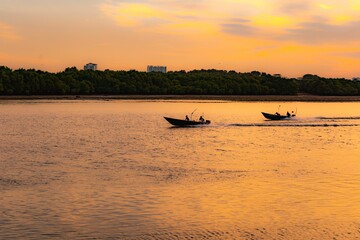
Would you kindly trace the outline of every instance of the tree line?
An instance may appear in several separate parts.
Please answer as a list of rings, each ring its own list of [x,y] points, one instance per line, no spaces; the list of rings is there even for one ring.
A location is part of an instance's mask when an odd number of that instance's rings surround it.
[[[141,72],[133,70],[129,71],[114,71],[108,70],[102,71],[80,70],[74,67],[68,68],[61,72],[57,73],[53,73],[32,69],[27,70],[23,69],[13,70],[7,67],[2,66],[0,69],[0,95],[66,95],[89,94],[138,94],[145,95],[149,94],[160,95],[172,94],[177,95],[188,95],[192,94],[199,95],[295,95],[300,91],[314,94],[325,95],[360,95],[360,83],[342,79],[326,79],[313,75],[305,75],[302,81],[295,79],[289,79],[255,71],[248,73],[239,73],[234,71],[210,70],[177,71],[165,73],[151,72],[152,73]]]
[[[300,90],[307,93],[318,95],[339,96],[343,96],[360,95],[360,81],[353,81],[343,78],[323,78],[316,75],[306,74],[300,83]]]

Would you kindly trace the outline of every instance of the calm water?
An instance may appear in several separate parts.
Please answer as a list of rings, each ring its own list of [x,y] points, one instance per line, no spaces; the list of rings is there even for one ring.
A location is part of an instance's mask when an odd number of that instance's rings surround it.
[[[298,109],[298,118],[282,122],[264,121],[260,111],[276,112],[279,104],[275,102],[264,103],[192,101],[2,101],[0,108],[0,239],[252,239],[360,239],[360,103],[281,103],[281,112]],[[204,112],[207,119],[213,120],[211,126],[188,128],[173,128],[161,117],[166,116],[182,118],[197,108],[194,118]]]

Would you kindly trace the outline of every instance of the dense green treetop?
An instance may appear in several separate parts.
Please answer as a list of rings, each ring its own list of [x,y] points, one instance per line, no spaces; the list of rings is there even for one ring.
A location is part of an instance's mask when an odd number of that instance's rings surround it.
[[[154,72],[150,73],[134,71],[115,71],[107,70],[103,71],[79,70],[75,67],[67,68],[63,71],[58,73],[53,73],[30,69],[27,70],[23,69],[13,70],[6,67],[0,67],[0,95],[54,95],[77,94],[186,94],[213,95],[292,95],[296,94],[300,91],[314,94],[325,95],[360,95],[360,82],[356,82],[344,79],[327,79],[308,74],[304,76],[303,80],[289,79],[275,76],[257,71],[249,73],[239,73],[234,71],[210,70],[177,71],[165,73],[158,73]]]
[[[300,90],[307,93],[319,95],[337,96],[341,96],[360,95],[360,81],[354,81],[348,80],[344,78],[323,78],[316,75],[306,74],[303,78],[300,85]]]

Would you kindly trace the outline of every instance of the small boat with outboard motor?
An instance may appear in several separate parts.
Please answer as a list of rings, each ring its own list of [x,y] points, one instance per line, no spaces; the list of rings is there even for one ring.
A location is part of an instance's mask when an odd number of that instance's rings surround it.
[[[295,116],[290,115],[290,116],[287,115],[273,114],[262,112],[261,112],[266,119],[271,120],[281,120],[289,119],[291,118],[296,116],[294,115]]]
[[[180,119],[168,117],[164,117],[164,119],[168,121],[171,124],[175,126],[185,127],[186,126],[191,126],[204,125],[208,125],[212,122],[209,120],[205,120],[203,116],[204,115],[201,115],[198,121],[194,120],[192,120],[192,117],[193,113],[198,109],[196,109],[191,113],[191,117],[189,118],[187,114],[185,118],[186,119]]]
[[[285,114],[287,115],[282,115],[279,113],[280,105],[278,109],[278,110],[279,111],[274,114],[263,112],[261,112],[264,117],[269,120],[283,120],[290,119],[294,117],[296,117],[296,112],[295,114],[293,110],[291,114],[289,111]],[[296,111],[297,113],[297,110]]]
[[[169,123],[175,126],[190,126],[203,125],[207,125],[211,123],[211,121],[210,120],[198,121],[191,120],[175,119],[177,118],[164,117]]]

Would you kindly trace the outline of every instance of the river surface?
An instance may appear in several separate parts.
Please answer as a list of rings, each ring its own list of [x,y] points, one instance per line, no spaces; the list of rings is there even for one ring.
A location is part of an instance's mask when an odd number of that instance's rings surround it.
[[[360,103],[236,102],[204,101],[0,101],[0,239],[360,239]],[[183,118],[195,110],[194,119],[204,113],[205,118],[212,121],[211,125],[187,128],[171,127],[162,116]],[[297,118],[285,121],[265,121],[260,111],[275,113],[280,105],[280,112],[297,109]]]

